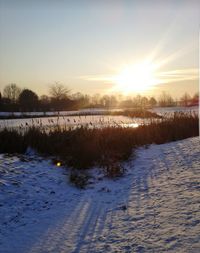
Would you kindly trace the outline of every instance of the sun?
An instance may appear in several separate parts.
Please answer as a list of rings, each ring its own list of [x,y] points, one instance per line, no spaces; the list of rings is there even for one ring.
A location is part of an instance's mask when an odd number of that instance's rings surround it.
[[[135,65],[129,65],[124,68],[120,73],[113,78],[113,82],[115,83],[114,90],[117,91],[127,94],[132,93],[139,92],[143,92],[147,90],[151,89],[160,81],[156,79],[156,72],[155,74],[156,69],[156,65],[152,63],[147,62],[143,62]]]
[[[131,64],[123,66],[123,68],[115,67],[110,68],[115,71],[115,74],[109,75],[102,74],[98,75],[94,75],[80,76],[81,79],[89,81],[98,82],[98,81],[110,86],[111,87],[106,89],[106,92],[111,93],[120,93],[126,95],[147,93],[152,90],[155,90],[157,85],[158,86],[162,84],[174,83],[189,80],[198,80],[199,74],[199,70],[194,68],[195,69],[175,69],[167,70],[163,71],[163,66],[168,63],[174,58],[174,54],[159,60],[159,61],[149,56],[136,64]]]

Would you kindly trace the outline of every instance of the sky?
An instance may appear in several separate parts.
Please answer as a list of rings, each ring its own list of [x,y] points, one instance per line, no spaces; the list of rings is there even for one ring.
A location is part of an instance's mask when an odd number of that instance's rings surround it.
[[[31,89],[40,95],[47,94],[51,84],[59,82],[67,86],[74,93],[79,91],[87,94],[118,92],[115,81],[127,67],[137,65],[149,59],[153,65],[157,66],[155,72],[163,81],[148,89],[143,90],[143,94],[157,94],[165,90],[175,97],[187,92],[192,94],[198,90],[198,78],[200,6],[199,1],[170,0],[166,1],[158,0],[106,0],[89,0],[56,0],[0,0],[0,91],[9,83],[15,83],[19,86]],[[128,90],[122,81],[120,91]],[[147,71],[142,69],[141,74],[145,77]],[[134,89],[129,92],[137,93],[139,89]],[[132,78],[131,81],[135,82],[139,81]]]

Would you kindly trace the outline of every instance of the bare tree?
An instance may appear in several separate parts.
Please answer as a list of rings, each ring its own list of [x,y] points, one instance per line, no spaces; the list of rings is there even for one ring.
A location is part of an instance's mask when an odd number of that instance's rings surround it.
[[[199,94],[197,91],[197,94],[196,92],[192,98],[192,105],[197,105],[198,107],[199,103]]]
[[[158,103],[159,103],[159,106],[164,107],[170,106],[174,106],[174,101],[170,94],[166,93],[167,92],[162,92],[162,94],[160,95]]]
[[[21,90],[16,84],[12,83],[13,84],[9,84],[6,86],[5,87],[3,91],[3,96],[6,98],[10,99],[13,103],[17,101],[21,92]]]
[[[0,91],[0,108],[1,110],[2,100],[2,96]]]
[[[184,106],[188,106],[191,100],[191,96],[187,93],[183,93],[185,94],[180,98],[182,106],[183,105]]]
[[[147,108],[148,106],[148,102],[149,104],[148,98],[144,96],[144,97],[141,98],[141,107],[143,108]]]
[[[52,98],[57,100],[61,100],[62,99],[67,98],[70,92],[70,90],[68,88],[61,84],[57,82],[56,83],[50,86],[50,90],[49,92]]]
[[[193,98],[191,99],[198,100],[199,100],[199,93],[197,91],[193,96]]]
[[[155,107],[157,104],[157,102],[155,98],[153,97],[152,96],[149,100],[149,104],[151,107]]]

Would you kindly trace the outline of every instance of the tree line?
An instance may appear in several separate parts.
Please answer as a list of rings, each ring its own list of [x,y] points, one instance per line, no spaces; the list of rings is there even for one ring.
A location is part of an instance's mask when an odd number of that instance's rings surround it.
[[[98,94],[92,95],[83,94],[79,92],[75,93],[71,93],[69,89],[60,83],[56,83],[50,86],[48,95],[43,95],[39,97],[35,92],[31,90],[26,88],[22,89],[15,84],[9,84],[4,87],[2,94],[0,91],[0,111],[24,111],[52,111],[75,110],[89,108],[149,108],[157,106],[165,107],[174,106],[187,106],[198,105],[199,99],[199,94],[195,93],[192,97],[187,92],[177,100],[173,98],[169,93],[163,92],[157,99],[154,97],[148,97],[139,95],[135,96],[111,95],[102,95]]]

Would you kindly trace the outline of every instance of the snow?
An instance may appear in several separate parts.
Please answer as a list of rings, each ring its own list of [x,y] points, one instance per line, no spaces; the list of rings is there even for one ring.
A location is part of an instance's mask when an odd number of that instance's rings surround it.
[[[51,160],[45,159],[35,154],[31,149],[27,155],[17,156],[0,155],[0,252],[5,253],[22,253],[29,252],[33,253],[86,252],[98,253],[103,252],[196,252],[200,252],[200,138],[196,137],[176,142],[159,145],[152,145],[148,148],[140,148],[132,158],[124,164],[126,171],[124,176],[115,180],[103,178],[96,168],[91,172],[95,178],[86,190],[77,189],[68,182],[69,169],[53,165]]]
[[[178,107],[156,107],[150,110],[151,111],[156,113],[160,115],[171,114],[175,112],[193,112],[197,113],[199,112],[199,108],[198,106],[182,107],[176,106]]]

